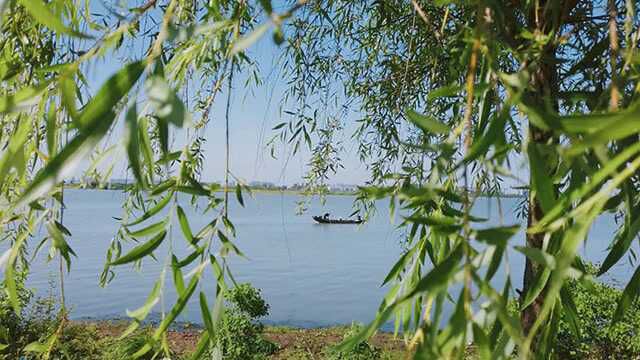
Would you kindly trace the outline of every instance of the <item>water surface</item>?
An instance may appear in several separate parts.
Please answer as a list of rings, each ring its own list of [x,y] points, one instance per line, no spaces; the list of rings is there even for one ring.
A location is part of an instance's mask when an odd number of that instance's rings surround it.
[[[310,215],[330,212],[338,216],[350,215],[353,198],[349,196],[329,196],[324,205],[315,200],[310,203],[308,214],[295,216],[296,202],[302,198],[293,194],[257,193],[254,199],[245,199],[245,209],[232,200],[230,214],[237,231],[236,243],[249,259],[232,258],[229,262],[237,282],[250,282],[260,290],[271,307],[267,323],[304,327],[314,327],[372,321],[386,289],[379,285],[402,252],[401,240],[403,233],[390,220],[386,202],[378,204],[379,212],[363,226],[345,225],[320,225],[313,222]],[[65,193],[66,208],[65,225],[74,233],[69,243],[79,256],[73,261],[71,273],[65,276],[66,302],[72,306],[72,318],[104,318],[125,317],[125,309],[134,309],[142,305],[162,269],[169,243],[181,257],[190,251],[176,228],[162,247],[155,252],[159,261],[145,260],[141,271],[134,271],[130,265],[118,266],[116,278],[105,288],[98,287],[98,278],[105,260],[105,252],[119,224],[114,218],[122,216],[121,203],[124,195],[118,191],[70,190]],[[581,253],[589,260],[596,262],[604,260],[607,247],[615,229],[612,215],[605,215],[597,220]],[[506,225],[522,223],[513,213],[520,199],[508,198],[501,201],[504,217],[499,216],[496,200],[480,199],[473,212],[491,218],[486,226],[502,223]],[[28,283],[42,295],[50,290],[50,282],[56,279],[57,263],[45,263],[46,250],[37,259]],[[524,258],[512,250],[509,254],[509,266],[514,284],[520,287]],[[200,313],[197,301],[191,301],[180,320],[199,323]],[[627,280],[631,269],[626,258],[610,271],[614,279]],[[188,211],[191,227],[196,230],[209,222],[211,218]],[[167,274],[167,296],[164,309],[168,309],[175,299],[171,276]],[[202,289],[213,295],[214,287],[211,272],[207,269],[207,277]],[[520,233],[512,245],[520,245],[523,241]],[[506,271],[497,274],[499,282],[503,281]],[[161,310],[163,306],[156,306],[155,317]]]

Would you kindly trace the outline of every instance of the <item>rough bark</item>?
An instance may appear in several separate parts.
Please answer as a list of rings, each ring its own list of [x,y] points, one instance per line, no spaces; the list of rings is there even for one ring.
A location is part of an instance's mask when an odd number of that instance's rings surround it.
[[[527,99],[531,105],[540,108],[547,108],[551,107],[554,111],[558,111],[558,103],[556,99],[557,86],[556,48],[552,43],[545,48],[544,55],[534,61],[538,65],[531,79],[531,91],[526,94]],[[521,324],[526,335],[539,316],[544,298],[544,289],[534,300],[531,304],[524,309],[521,314]],[[525,269],[523,280],[523,289],[521,295],[521,303],[542,270],[542,266],[526,258]],[[554,27],[558,26],[559,22],[557,18],[553,21],[541,11],[537,14],[531,12],[529,22],[532,31],[539,31],[547,33]],[[537,224],[545,215],[534,192],[529,192],[528,227]],[[529,133],[530,141],[540,144],[546,144],[556,141],[552,133],[539,128],[529,123]],[[543,244],[544,234],[526,234],[526,246],[541,249]],[[558,164],[557,159],[547,159],[545,161],[549,177],[553,177],[555,169],[549,168],[549,164]],[[540,1],[540,8],[544,9],[544,1]],[[530,189],[533,185],[530,178]],[[548,153],[547,156],[555,156]]]

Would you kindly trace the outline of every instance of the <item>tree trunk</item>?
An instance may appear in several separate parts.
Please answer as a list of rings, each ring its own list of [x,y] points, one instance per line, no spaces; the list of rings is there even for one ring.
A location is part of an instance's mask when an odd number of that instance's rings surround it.
[[[543,56],[534,60],[538,67],[532,75],[531,82],[532,90],[525,95],[530,104],[538,108],[551,108],[555,113],[559,107],[556,95],[557,89],[556,49],[554,45],[549,45],[545,48]],[[521,324],[525,334],[528,334],[533,324],[539,316],[542,307],[545,291],[543,290],[530,305],[523,309],[521,316]],[[522,304],[527,293],[535,283],[537,278],[543,269],[542,265],[535,263],[526,257],[525,269],[523,279],[523,288],[520,300]],[[535,194],[530,191],[528,205],[528,227],[534,226],[545,216],[544,212]],[[529,123],[529,141],[538,144],[547,144],[557,141],[551,132],[543,130]],[[531,14],[530,23],[533,31],[549,32],[551,25],[551,20],[542,11],[538,14]],[[544,233],[532,234],[526,233],[526,246],[541,249],[543,244]],[[558,164],[558,159],[550,159],[557,154],[545,154],[544,162],[549,177],[553,177],[556,170],[551,164]],[[540,1],[540,8],[544,8],[545,1]],[[533,185],[531,176],[529,183],[531,189]]]

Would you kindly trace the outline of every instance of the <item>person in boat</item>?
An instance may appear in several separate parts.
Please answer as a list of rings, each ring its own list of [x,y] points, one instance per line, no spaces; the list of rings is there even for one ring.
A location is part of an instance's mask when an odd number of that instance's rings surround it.
[[[326,213],[323,215],[323,219],[327,220],[328,218],[329,220],[330,213],[326,212],[328,213]]]
[[[360,221],[358,222],[362,221],[362,219],[360,215],[357,215],[357,221]]]

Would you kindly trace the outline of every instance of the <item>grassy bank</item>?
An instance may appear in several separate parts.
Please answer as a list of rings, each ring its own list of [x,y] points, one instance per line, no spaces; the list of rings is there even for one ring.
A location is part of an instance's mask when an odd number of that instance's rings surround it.
[[[117,339],[130,323],[120,320],[118,321],[91,321],[71,322],[67,324],[64,337],[60,347],[74,359],[116,360],[120,358],[143,343],[153,331],[152,327],[143,328],[124,340]],[[339,357],[331,352],[331,346],[340,342],[349,331],[351,327],[345,326],[310,329],[302,329],[287,327],[273,327],[269,326],[264,329],[262,337],[276,345],[275,351],[265,359],[291,359],[295,360],[314,359],[363,359],[368,358],[366,353],[363,357]],[[167,338],[170,349],[175,359],[189,359],[196,346],[201,330],[187,326],[182,329],[168,331]],[[384,333],[379,333],[369,341],[369,349],[375,352],[378,359],[384,360],[399,359],[404,359],[404,344],[402,340],[394,338],[392,334]]]

